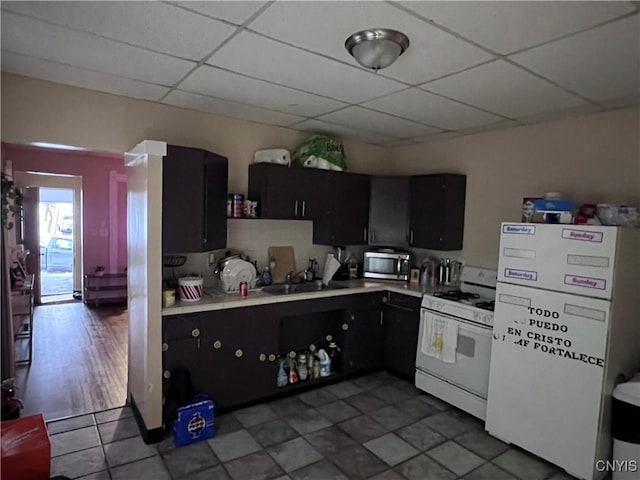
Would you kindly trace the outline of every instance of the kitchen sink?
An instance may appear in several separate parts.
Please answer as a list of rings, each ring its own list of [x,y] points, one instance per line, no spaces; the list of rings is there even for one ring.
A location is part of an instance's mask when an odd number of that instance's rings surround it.
[[[266,286],[262,288],[262,291],[274,295],[286,295],[298,293],[306,293],[320,291],[332,290],[348,288],[348,287],[340,285],[330,284],[329,286],[325,285],[320,281],[315,282],[295,284],[283,284]]]

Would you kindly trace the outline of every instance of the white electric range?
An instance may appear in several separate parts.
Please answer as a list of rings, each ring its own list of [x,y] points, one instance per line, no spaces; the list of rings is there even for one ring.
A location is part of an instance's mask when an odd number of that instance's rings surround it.
[[[421,304],[420,323],[416,360],[416,370],[415,383],[417,387],[481,419],[485,419],[493,325],[493,310],[495,295],[497,271],[469,266],[465,266],[462,271],[460,289],[437,292],[425,295]],[[427,353],[429,343],[433,341],[433,333],[436,325],[441,328],[448,323],[457,327],[457,335],[449,340],[455,350],[455,359],[450,363]]]

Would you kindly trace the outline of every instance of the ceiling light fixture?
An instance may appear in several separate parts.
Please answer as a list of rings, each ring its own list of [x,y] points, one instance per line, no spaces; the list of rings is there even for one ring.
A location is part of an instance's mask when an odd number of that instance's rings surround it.
[[[346,39],[345,43],[345,47],[348,51],[357,61],[361,65],[366,68],[376,71],[392,64],[409,46],[409,40],[406,35],[398,31],[384,28],[374,28],[355,33]]]

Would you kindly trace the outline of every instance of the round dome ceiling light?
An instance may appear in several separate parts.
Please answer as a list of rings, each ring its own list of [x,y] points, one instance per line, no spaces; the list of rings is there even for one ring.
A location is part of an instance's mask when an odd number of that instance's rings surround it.
[[[409,46],[409,40],[407,36],[400,32],[395,30],[383,28],[374,28],[355,33],[346,39],[345,43],[345,47],[361,66],[376,71],[392,64]]]

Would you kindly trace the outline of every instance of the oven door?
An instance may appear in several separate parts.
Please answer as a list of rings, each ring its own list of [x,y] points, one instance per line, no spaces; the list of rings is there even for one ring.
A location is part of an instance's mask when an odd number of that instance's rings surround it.
[[[441,313],[422,308],[421,314],[416,361],[416,368],[477,395],[484,399],[487,399],[490,360],[492,336],[492,327],[477,324]],[[440,318],[456,322],[458,326],[458,338],[455,363],[446,363],[438,359],[422,353],[421,348],[423,341],[423,337],[426,333],[426,323],[429,315],[434,319]]]

